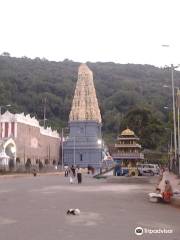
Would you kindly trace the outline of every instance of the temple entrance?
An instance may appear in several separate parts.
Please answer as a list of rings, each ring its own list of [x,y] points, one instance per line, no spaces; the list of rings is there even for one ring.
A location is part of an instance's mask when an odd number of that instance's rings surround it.
[[[13,139],[11,138],[9,139],[4,141],[0,147],[1,147],[0,158],[0,166],[1,164],[4,169],[11,169],[15,166],[16,162],[15,163],[16,159],[16,145]]]

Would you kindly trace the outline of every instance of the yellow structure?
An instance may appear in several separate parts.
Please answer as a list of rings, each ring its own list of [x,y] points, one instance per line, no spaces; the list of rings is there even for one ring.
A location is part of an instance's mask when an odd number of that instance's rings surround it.
[[[97,123],[101,123],[101,117],[95,90],[93,79],[93,74],[86,64],[81,64],[78,71],[78,78],[77,82],[74,96],[71,110],[69,118],[69,121],[80,121],[93,120],[99,122]]]
[[[128,128],[124,130],[123,130],[117,139],[117,142],[114,147],[114,152],[113,150],[112,156],[114,160],[117,164],[121,164],[122,167],[128,167],[130,176],[133,172],[136,176],[138,173],[138,172],[136,168],[136,163],[144,159],[144,155],[145,154],[141,153],[141,146],[139,143],[139,139],[135,134],[133,131]]]

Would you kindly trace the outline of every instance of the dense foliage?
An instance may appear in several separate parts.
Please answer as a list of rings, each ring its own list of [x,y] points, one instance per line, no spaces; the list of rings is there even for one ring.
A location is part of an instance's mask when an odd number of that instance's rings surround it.
[[[156,149],[160,143],[165,144],[166,133],[165,128],[172,127],[168,112],[172,109],[164,109],[164,105],[171,107],[171,90],[167,88],[163,88],[163,85],[171,85],[170,76],[170,70],[166,69],[162,69],[149,65],[124,64],[106,63],[91,63],[87,63],[94,73],[94,81],[96,89],[103,120],[103,133],[108,141],[114,140],[121,130],[128,126],[135,131],[136,134],[142,138],[142,143],[145,148]],[[55,62],[37,58],[32,60],[26,57],[18,58],[10,57],[9,53],[5,53],[0,56],[0,105],[11,104],[10,111],[15,112],[22,112],[29,113],[36,116],[39,120],[43,120],[43,105],[46,98],[46,112],[47,124],[60,130],[61,127],[67,126],[68,118],[71,106],[75,86],[77,79],[77,75],[79,63],[68,60],[61,62]],[[180,75],[178,71],[175,74],[175,85],[178,85]]]

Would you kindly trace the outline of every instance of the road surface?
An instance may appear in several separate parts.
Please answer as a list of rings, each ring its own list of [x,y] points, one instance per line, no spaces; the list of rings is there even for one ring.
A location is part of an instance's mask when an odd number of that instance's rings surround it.
[[[152,185],[140,184],[116,184],[106,183],[106,180],[101,180],[93,179],[88,176],[83,176],[83,182],[81,185],[75,184],[69,184],[69,179],[62,176],[40,176],[34,177],[29,176],[25,177],[0,179],[0,240],[102,240],[113,240],[156,239],[180,240],[180,209],[168,205],[151,203],[148,201],[147,194],[152,189]],[[173,233],[145,233],[139,237],[135,233],[135,227],[142,227],[144,231],[148,230],[152,231],[157,230],[162,231],[166,230]],[[66,211],[70,208],[79,208],[82,213],[78,216],[67,216]]]

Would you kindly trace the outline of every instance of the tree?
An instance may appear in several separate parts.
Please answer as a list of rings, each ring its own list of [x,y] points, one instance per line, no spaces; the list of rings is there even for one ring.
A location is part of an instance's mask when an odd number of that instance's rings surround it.
[[[12,104],[11,111],[15,113],[25,112],[35,116],[39,119],[43,119],[43,106],[42,99],[47,96],[47,106],[46,110],[47,126],[51,126],[59,131],[62,126],[67,126],[67,124],[77,78],[79,63],[68,60],[60,62],[50,61],[38,58],[34,59],[26,58],[15,58],[6,53],[0,56],[0,99],[1,105]],[[93,72],[94,82],[103,121],[103,136],[106,136],[109,141],[112,141],[119,132],[122,121],[122,116],[127,114],[132,108],[147,109],[153,114],[153,117],[160,121],[163,127],[167,126],[169,120],[167,111],[164,111],[163,106],[170,106],[172,98],[170,91],[161,87],[165,84],[170,85],[169,71],[149,65],[131,64],[116,64],[111,62],[107,63],[103,63],[99,62],[95,63],[88,62],[88,65]],[[178,70],[174,75],[175,85],[178,85],[180,77]],[[147,145],[155,147],[153,143],[159,134],[152,135],[153,140]],[[166,145],[166,140],[163,135],[160,138],[162,144]],[[137,121],[137,126],[141,123]]]
[[[124,128],[128,127],[133,130],[138,137],[140,137],[140,141],[143,147],[149,149],[153,149],[157,148],[161,141],[161,139],[165,133],[165,130],[162,124],[162,122],[154,117],[150,110],[146,109],[135,108],[127,113],[127,114],[124,118],[121,126],[121,130],[126,129]]]
[[[6,52],[4,52],[3,51],[2,56],[9,57],[10,57],[10,53]]]

